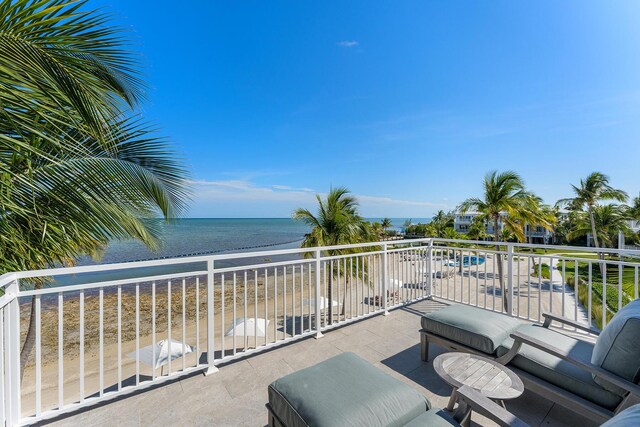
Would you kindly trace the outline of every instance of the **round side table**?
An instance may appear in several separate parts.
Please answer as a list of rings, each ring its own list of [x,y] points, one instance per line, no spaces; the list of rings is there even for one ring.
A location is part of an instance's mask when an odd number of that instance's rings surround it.
[[[476,390],[486,397],[495,401],[505,407],[504,400],[518,398],[524,392],[524,386],[520,378],[508,368],[490,359],[478,355],[456,352],[449,352],[436,357],[433,362],[434,370],[444,382],[452,386],[453,390],[446,410],[452,411],[456,401],[456,390],[464,385],[468,386]]]

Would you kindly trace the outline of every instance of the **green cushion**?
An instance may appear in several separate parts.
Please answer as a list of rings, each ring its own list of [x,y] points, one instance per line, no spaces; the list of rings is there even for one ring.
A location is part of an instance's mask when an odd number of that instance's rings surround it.
[[[605,423],[600,426],[602,427],[636,427],[640,425],[640,404],[638,404],[628,408],[616,415]]]
[[[308,426],[402,426],[431,408],[429,401],[410,386],[388,375],[352,353],[343,353],[311,367],[293,373],[273,382],[268,388],[269,403],[274,413],[287,427]]]
[[[414,419],[404,426],[407,427],[422,427],[426,426],[431,427],[449,427],[453,426],[458,427],[461,425],[454,420],[454,419],[443,410],[437,408],[433,408]]]
[[[591,363],[615,374],[629,381],[636,383],[640,380],[640,336],[640,300],[634,300],[618,311],[611,321],[603,330],[597,340],[594,348]],[[607,389],[620,395],[625,395],[624,390],[606,381],[594,376],[596,382]]]
[[[426,314],[422,317],[421,325],[424,330],[488,354],[493,354],[501,343],[518,327],[522,325],[521,321],[509,316],[475,307],[467,306],[461,305],[452,305],[431,313]]]
[[[614,409],[621,401],[621,397],[603,388],[595,382],[589,372],[559,358],[524,344],[510,364],[526,372],[608,409]],[[526,324],[521,326],[518,331],[537,339],[550,344],[568,353],[575,358],[586,362],[590,361],[594,345],[585,341],[578,340],[550,329],[545,328],[539,325]],[[497,350],[498,357],[504,355],[513,346],[513,339],[509,338]]]

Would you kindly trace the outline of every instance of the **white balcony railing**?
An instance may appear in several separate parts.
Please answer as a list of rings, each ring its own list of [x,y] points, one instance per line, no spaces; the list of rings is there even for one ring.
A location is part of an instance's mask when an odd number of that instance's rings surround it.
[[[9,273],[0,277],[0,350],[0,421],[7,425],[26,424],[56,416],[195,372],[215,373],[216,365],[308,336],[322,337],[322,332],[426,298],[434,298],[481,307],[538,322],[546,310],[598,327],[606,324],[614,312],[638,295],[638,264],[627,251],[607,250],[607,261],[598,258],[596,249],[504,243],[498,248],[490,242],[437,239],[416,239],[327,247],[216,255],[142,262]],[[171,350],[185,355],[157,367],[144,363],[150,354],[153,360],[159,341],[166,339]],[[33,316],[33,348],[22,367],[19,355]],[[34,282],[43,281],[59,285],[34,288]]]

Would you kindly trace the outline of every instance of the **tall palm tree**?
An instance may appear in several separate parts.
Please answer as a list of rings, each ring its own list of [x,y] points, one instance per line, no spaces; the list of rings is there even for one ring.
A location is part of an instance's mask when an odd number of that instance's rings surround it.
[[[630,219],[638,221],[640,220],[640,195],[635,197],[634,197],[631,202],[630,206],[627,207],[626,216]]]
[[[392,221],[390,218],[386,217],[382,219],[381,224],[384,232],[386,233],[386,232],[392,225]]]
[[[518,213],[514,218],[521,222],[525,230],[529,228],[529,243],[533,243],[533,231],[538,227],[551,231],[557,223],[557,219],[554,210],[550,206],[543,204],[540,198],[532,195],[529,199],[527,204],[527,208]]]
[[[180,215],[188,198],[187,172],[167,142],[153,135],[150,127],[139,120],[134,109],[145,96],[136,55],[128,50],[129,41],[118,28],[109,25],[108,16],[100,12],[83,10],[86,2],[66,0],[16,0],[0,2],[0,161],[0,272],[41,268],[73,263],[81,254],[96,254],[109,240],[135,238],[154,248],[159,244],[159,228],[151,218],[160,214],[166,218]],[[35,341],[33,307],[21,356],[21,367],[25,365]],[[46,283],[37,281],[26,284],[40,289]]]
[[[640,220],[640,194],[632,199],[630,205],[624,207],[625,213],[626,218],[632,221],[637,225]],[[640,235],[639,233],[635,233],[631,235],[631,236],[636,243]]]
[[[424,224],[424,236],[427,237],[438,237],[438,232],[436,226],[432,223],[434,222],[430,222],[426,224]]]
[[[471,210],[475,210],[493,224],[493,239],[496,244],[496,250],[500,252],[500,224],[502,223],[506,232],[513,234],[520,242],[525,240],[523,219],[534,220],[533,201],[536,197],[526,190],[523,180],[517,173],[510,171],[503,172],[491,171],[484,178],[483,184],[484,190],[483,198],[468,198],[460,205],[459,209],[463,214]],[[504,309],[508,309],[507,302],[509,297],[504,285],[502,254],[498,254],[497,258],[499,282],[502,290]]]
[[[593,208],[591,215],[583,212],[579,216],[574,228],[569,235],[570,238],[580,237],[592,232],[594,224],[600,238],[600,242],[607,247],[613,247],[615,241],[619,233],[628,234],[633,233],[627,222],[626,212],[623,207],[615,205],[598,205]]]
[[[586,179],[582,179],[579,186],[571,185],[575,196],[571,198],[562,199],[557,202],[558,206],[567,206],[574,210],[581,210],[586,209],[589,219],[594,245],[598,249],[600,246],[599,238],[594,215],[594,209],[601,201],[612,200],[624,203],[628,197],[627,193],[619,189],[615,189],[609,185],[609,177],[599,172],[592,172]],[[598,256],[602,259],[602,253]]]
[[[487,234],[486,218],[482,215],[472,217],[471,223],[466,233],[469,239],[474,240],[483,240],[489,236],[488,232]]]
[[[456,240],[461,238],[460,233],[456,232],[454,228],[453,227],[449,227],[444,230],[443,237],[447,239],[449,239]]]
[[[450,213],[446,213],[442,210],[439,210],[433,217],[431,223],[435,227],[436,237],[440,238],[444,237],[445,229],[450,228],[448,227],[453,227],[453,217]]]
[[[403,231],[406,235],[408,229],[413,225],[412,219],[410,217],[403,222]]]
[[[304,222],[311,227],[311,231],[305,237],[301,245],[305,248],[324,246],[332,246],[364,242],[370,240],[367,230],[368,228],[366,222],[358,212],[358,203],[355,197],[351,196],[346,188],[331,188],[325,200],[316,194],[318,209],[315,215],[309,209],[299,208],[293,212],[293,219]],[[329,323],[333,322],[333,291],[332,287],[333,277],[337,272],[333,270],[328,276]],[[327,255],[332,256],[348,253],[353,253],[357,251],[352,249],[333,249],[328,251]],[[305,256],[314,256],[309,253]]]
[[[384,239],[385,231],[382,224],[381,223],[376,221],[376,222],[367,223],[368,231],[368,232],[374,240],[380,240]]]

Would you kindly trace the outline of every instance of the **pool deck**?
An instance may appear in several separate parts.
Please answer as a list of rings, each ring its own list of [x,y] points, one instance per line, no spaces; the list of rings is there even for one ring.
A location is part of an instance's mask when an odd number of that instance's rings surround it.
[[[89,409],[49,422],[48,425],[62,426],[79,425],[95,426],[194,425],[239,426],[263,426],[267,424],[267,385],[276,379],[346,351],[354,352],[384,371],[408,384],[429,398],[434,406],[445,407],[452,389],[435,374],[431,361],[424,363],[420,360],[419,331],[420,314],[443,308],[443,303],[430,300],[425,300],[390,312],[388,316],[380,315],[327,332],[321,339],[308,338],[220,366],[220,371],[207,377],[197,374]],[[592,421],[553,403],[541,396],[526,391],[521,397],[507,402],[508,409],[532,426],[596,426]],[[472,425],[490,426],[495,424],[477,414],[473,414]],[[432,346],[430,357],[443,353],[443,349]]]

